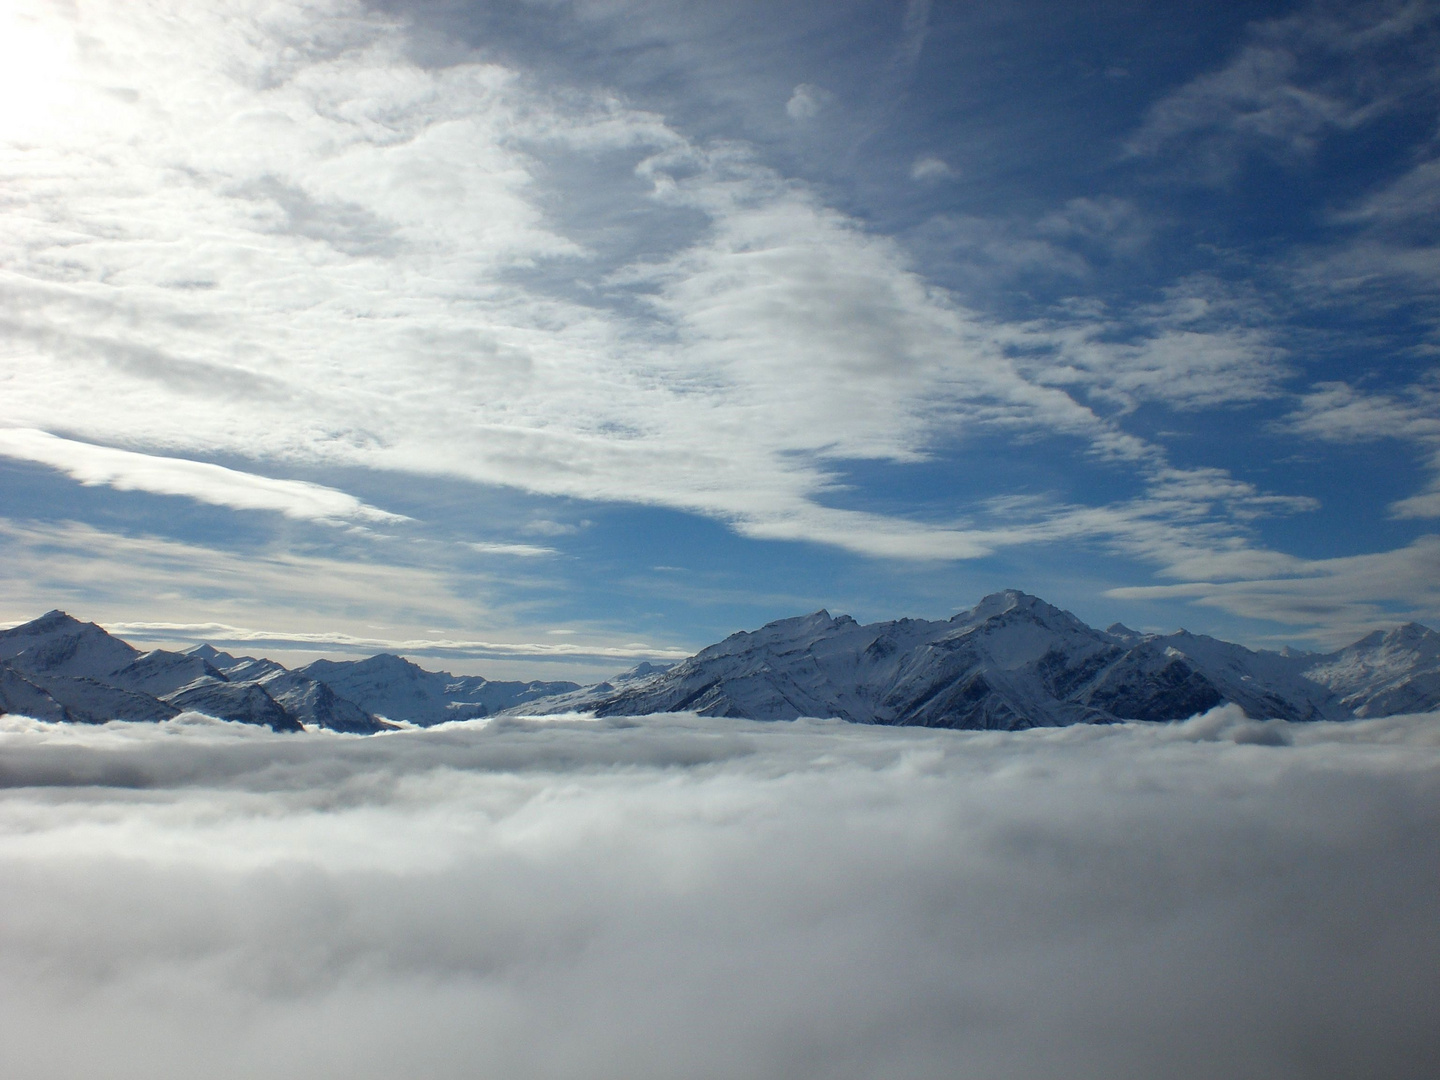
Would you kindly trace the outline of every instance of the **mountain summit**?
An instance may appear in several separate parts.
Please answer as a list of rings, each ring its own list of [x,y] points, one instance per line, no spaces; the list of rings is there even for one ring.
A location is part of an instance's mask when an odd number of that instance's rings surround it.
[[[1102,631],[1033,595],[1007,589],[944,621],[908,619],[867,624],[822,610],[739,632],[671,667],[643,664],[589,688],[566,682],[503,682],[427,670],[399,656],[382,654],[360,661],[320,660],[292,672],[273,660],[231,656],[205,644],[183,652],[140,652],[96,625],[53,611],[30,623],[0,632],[0,713],[8,711],[54,721],[163,720],[188,710],[293,732],[314,727],[365,735],[404,723],[422,726],[501,714],[541,715],[583,711],[605,716],[681,711],[758,720],[834,717],[859,723],[1006,730],[1085,723],[1183,720],[1228,701],[1256,719],[1343,720],[1440,709],[1440,633],[1414,623],[1375,633],[1331,654],[1258,651],[1183,630],[1167,635],[1143,634],[1117,623]]]
[[[1143,635],[1118,624],[1102,632],[1037,597],[1006,589],[945,621],[903,620],[865,625],[822,611],[735,634],[663,672],[622,685],[609,683],[512,711],[541,713],[576,710],[615,715],[691,710],[707,715],[781,721],[806,716],[836,717],[861,723],[1012,730],[1037,726],[1184,719],[1230,701],[1253,717],[1298,721],[1349,718],[1440,707],[1440,660],[1429,644],[1440,636],[1422,627],[1375,635],[1331,656],[1262,652],[1184,631],[1169,635]]]

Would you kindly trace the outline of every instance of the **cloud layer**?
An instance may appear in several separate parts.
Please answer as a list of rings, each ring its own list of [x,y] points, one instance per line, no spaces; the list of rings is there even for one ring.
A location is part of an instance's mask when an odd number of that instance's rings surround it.
[[[349,520],[394,524],[409,519],[368,505],[346,493],[314,483],[265,477],[204,462],[134,452],[69,440],[32,429],[0,428],[0,454],[54,467],[86,486],[107,486],[120,490],[189,497],[203,502],[243,510],[272,510],[294,518],[334,523]]]
[[[227,1076],[644,1077],[1011,1077],[1416,1076],[1436,1054],[1437,911],[1429,870],[1440,857],[1440,749],[1435,716],[1315,726],[1258,725],[1222,710],[1184,725],[990,734],[664,718],[461,725],[373,738],[283,736],[195,719],[89,729],[4,720],[0,852],[8,899],[0,914],[0,997],[7,1017],[6,1072],[21,1077],[133,1077]]]
[[[343,0],[170,7],[159,2],[33,15],[20,36],[57,55],[44,96],[24,116],[44,121],[42,145],[12,131],[4,286],[8,422],[112,444],[278,463],[451,476],[546,495],[668,506],[715,517],[756,538],[817,541],[880,557],[973,558],[1024,536],[836,506],[846,462],[919,463],[958,439],[989,431],[1072,438],[1149,463],[1165,456],[1101,415],[1113,404],[1158,399],[1187,408],[1272,394],[1277,352],[1258,331],[1205,327],[1196,312],[1158,312],[1124,344],[1100,341],[1114,326],[1005,328],[978,315],[917,273],[904,249],[765,164],[739,142],[694,142],[659,117],[598,94],[543,92],[516,70],[478,59],[427,69],[408,58],[405,27]],[[556,212],[617,167],[624,176],[581,221]],[[912,4],[906,19],[906,64],[918,57],[929,6]],[[812,117],[824,95],[805,84],[792,112]],[[191,494],[208,485],[170,465],[167,482]],[[613,244],[620,228],[638,232],[644,255]],[[1090,389],[1104,409],[1078,401],[1073,387]]]

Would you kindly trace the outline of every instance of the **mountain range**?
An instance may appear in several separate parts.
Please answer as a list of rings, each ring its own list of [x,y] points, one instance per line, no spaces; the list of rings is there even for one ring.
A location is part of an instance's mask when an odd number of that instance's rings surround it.
[[[82,622],[61,611],[51,611],[34,621],[0,632],[0,713],[11,712],[46,720],[97,723],[113,719],[148,721],[167,719],[188,710],[227,720],[261,724],[278,731],[300,731],[310,727],[367,735],[396,727],[398,722],[427,726],[448,720],[477,718],[533,700],[580,689],[574,682],[502,682],[425,670],[401,657],[385,654],[354,662],[319,661],[293,671],[270,659],[231,655],[204,644],[179,652],[158,649],[144,653],[92,623]]]
[[[1334,653],[1260,651],[1185,631],[1165,635],[1140,633],[1118,624],[1101,631],[1034,596],[1009,589],[945,621],[906,619],[865,625],[821,611],[735,634],[670,667],[644,664],[591,687],[567,682],[502,682],[426,670],[398,656],[383,654],[359,661],[319,660],[292,671],[271,660],[233,656],[203,644],[182,652],[141,652],[101,628],[56,611],[0,634],[0,711],[74,722],[165,719],[186,710],[292,731],[315,727],[355,733],[504,714],[638,715],[675,711],[763,720],[833,717],[860,723],[1005,730],[1084,723],[1182,720],[1229,701],[1255,719],[1343,720],[1440,709],[1440,633],[1414,623],[1374,633]]]
[[[1341,720],[1440,709],[1440,634],[1414,623],[1368,636],[1333,654],[1261,651],[1184,631],[1166,635],[1142,634],[1117,623],[1101,631],[1036,597],[1012,590],[994,594],[944,622],[907,619],[865,625],[822,611],[733,635],[664,671],[577,691],[528,707],[527,712],[582,711],[604,716],[688,710],[708,715],[774,720],[823,715],[864,723],[980,729],[1009,729],[1129,720],[1182,720],[1229,701],[1253,717],[1294,721]]]

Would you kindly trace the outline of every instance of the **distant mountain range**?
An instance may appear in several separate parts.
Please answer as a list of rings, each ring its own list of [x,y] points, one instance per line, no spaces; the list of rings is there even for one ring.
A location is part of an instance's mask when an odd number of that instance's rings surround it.
[[[264,725],[278,731],[300,731],[309,726],[366,735],[397,726],[394,721],[428,726],[450,720],[480,717],[533,700],[580,689],[574,682],[503,682],[427,671],[401,657],[383,654],[355,662],[320,661],[291,671],[273,660],[234,656],[203,644],[182,652],[159,650],[143,653],[93,623],[84,623],[60,611],[51,611],[37,620],[0,632],[0,713],[11,712],[46,720],[98,723],[110,720],[157,721],[191,710],[222,719]]]
[[[138,650],[100,628],[57,611],[0,634],[0,710],[43,719],[92,723],[115,719],[155,722],[189,710],[287,731],[320,728],[356,733],[502,714],[638,715],[674,711],[765,720],[832,716],[859,723],[1004,730],[1086,723],[1182,720],[1229,701],[1256,719],[1342,720],[1440,709],[1440,634],[1414,623],[1372,634],[1333,654],[1260,651],[1183,631],[1168,635],[1141,634],[1118,624],[1099,631],[1032,595],[1006,590],[945,621],[903,620],[865,625],[822,611],[736,634],[671,667],[644,664],[591,687],[568,682],[503,682],[430,671],[392,654],[345,662],[321,660],[292,671],[271,660],[232,656],[203,644],[182,652]]]

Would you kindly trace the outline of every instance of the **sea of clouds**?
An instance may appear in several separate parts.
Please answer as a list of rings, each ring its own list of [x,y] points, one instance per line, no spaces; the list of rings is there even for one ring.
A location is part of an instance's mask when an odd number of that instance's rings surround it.
[[[478,1078],[1073,1078],[1420,1077],[1440,1058],[1440,715],[1308,726],[1253,722],[1228,706],[1186,723],[986,733],[875,728],[816,721],[770,724],[680,716],[475,722],[380,736],[288,735],[186,715],[168,723],[79,727],[0,717],[0,1070],[9,1078],[375,1077]]]

